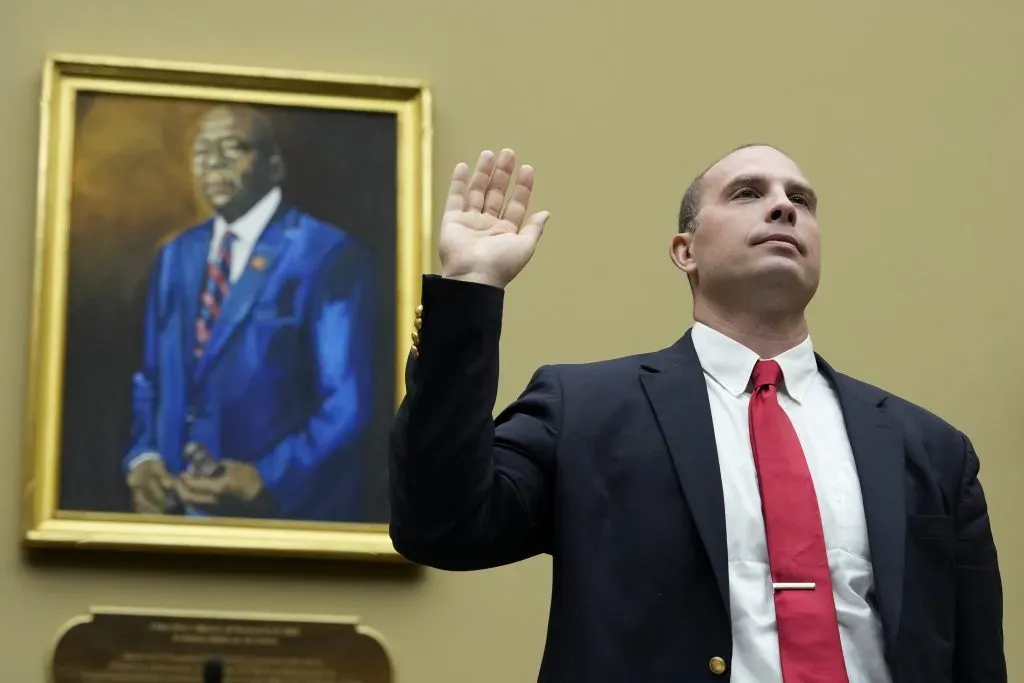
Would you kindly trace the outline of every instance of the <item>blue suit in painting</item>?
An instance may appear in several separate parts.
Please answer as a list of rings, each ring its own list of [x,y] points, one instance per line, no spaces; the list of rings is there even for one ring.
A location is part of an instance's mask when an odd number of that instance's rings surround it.
[[[242,274],[231,287],[200,358],[196,356],[196,320],[214,228],[213,218],[184,232],[161,248],[152,271],[145,314],[142,366],[134,378],[133,443],[124,460],[126,470],[138,459],[159,455],[171,476],[177,476],[188,467],[182,451],[192,441],[203,445],[215,459],[229,459],[253,466],[276,505],[275,517],[313,521],[362,521],[363,441],[373,407],[372,354],[375,305],[371,256],[358,239],[284,203],[274,212],[255,244]],[[204,514],[191,508],[185,514]]]

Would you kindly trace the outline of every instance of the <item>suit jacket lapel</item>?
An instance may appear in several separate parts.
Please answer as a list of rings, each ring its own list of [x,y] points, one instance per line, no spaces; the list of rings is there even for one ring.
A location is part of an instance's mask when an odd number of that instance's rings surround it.
[[[894,651],[899,630],[903,591],[906,531],[905,474],[905,446],[903,429],[882,409],[887,395],[879,390],[837,373],[818,356],[819,368],[837,391],[860,481],[874,574],[875,587],[889,651]]]
[[[246,317],[263,289],[268,279],[284,256],[283,251],[288,243],[288,225],[290,214],[279,211],[264,230],[253,250],[249,261],[242,275],[232,287],[224,303],[222,312],[211,331],[211,335],[203,354],[195,369],[196,379],[199,379],[216,359],[240,324]]]
[[[652,356],[641,375],[641,382],[663,433],[683,494],[689,505],[693,519],[706,549],[726,611],[730,609],[726,528],[723,492],[714,429],[704,376],[688,331],[673,347]]]

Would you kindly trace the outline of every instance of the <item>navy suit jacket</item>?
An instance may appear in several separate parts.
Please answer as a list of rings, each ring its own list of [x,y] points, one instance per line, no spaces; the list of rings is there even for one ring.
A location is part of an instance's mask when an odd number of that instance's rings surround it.
[[[552,555],[553,581],[548,633],[539,680],[560,683],[591,681],[660,683],[728,680],[732,649],[723,494],[706,383],[688,332],[669,348],[657,352],[589,364],[548,366],[538,370],[520,397],[492,420],[497,388],[503,293],[497,288],[425,277],[418,354],[407,367],[408,391],[393,427],[391,453],[391,534],[397,549],[410,560],[445,570],[475,570],[503,565],[544,553]],[[962,433],[920,407],[835,371],[819,356],[819,368],[837,390],[861,482],[876,583],[874,597],[884,630],[886,658],[896,683],[1006,683],[1003,646],[1001,580],[974,448]],[[708,662],[716,656],[727,662],[725,673],[714,674]]]
[[[319,521],[360,521],[362,517],[363,438],[372,410],[374,305],[373,266],[369,250],[355,237],[283,203],[259,237],[243,275],[234,283],[200,361],[195,359],[195,324],[213,229],[212,219],[182,233],[161,248],[152,271],[144,322],[142,365],[133,380],[133,440],[124,465],[143,452],[158,452],[173,475],[185,469],[182,452],[187,442],[198,441],[218,458],[238,460],[255,466],[276,503],[282,518]]]

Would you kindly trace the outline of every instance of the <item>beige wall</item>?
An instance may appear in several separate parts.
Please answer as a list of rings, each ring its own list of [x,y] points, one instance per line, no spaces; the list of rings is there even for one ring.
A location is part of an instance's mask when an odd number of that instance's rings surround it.
[[[93,603],[355,614],[385,634],[398,661],[400,682],[457,681],[521,682],[535,678],[546,623],[549,565],[546,559],[472,576],[428,573],[419,581],[362,568],[299,573],[285,562],[241,566],[233,573],[186,561],[150,566],[138,558],[86,559],[29,567],[17,549],[18,475],[30,290],[38,76],[45,51],[61,51],[416,77],[435,86],[437,202],[450,166],[485,146],[513,146],[538,169],[538,203],[553,212],[541,252],[509,292],[500,402],[509,401],[540,362],[583,360],[659,347],[672,341],[689,322],[688,289],[670,266],[666,249],[682,187],[709,159],[738,142],[767,139],[792,151],[823,194],[825,280],[812,314],[816,345],[838,367],[924,404],[970,433],[980,451],[1005,573],[1008,644],[1012,673],[1024,676],[1024,587],[1014,577],[1024,571],[1024,550],[1013,517],[1024,483],[1019,433],[1024,414],[1020,255],[1024,241],[1019,205],[1024,105],[1019,85],[1024,46],[1016,39],[1024,9],[1009,0],[973,3],[811,1],[678,3],[635,0],[599,13],[594,3],[405,1],[368,2],[200,0],[157,1],[2,0],[0,94],[0,200],[5,217],[0,254],[0,387],[0,457],[4,458],[0,546],[0,652],[3,681],[42,682],[44,657],[55,628]]]

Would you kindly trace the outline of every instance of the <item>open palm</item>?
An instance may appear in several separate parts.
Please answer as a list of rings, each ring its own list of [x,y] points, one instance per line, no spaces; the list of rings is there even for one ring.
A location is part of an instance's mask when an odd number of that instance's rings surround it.
[[[536,213],[526,219],[527,211],[533,188],[534,174],[530,166],[521,166],[513,186],[512,179],[516,162],[514,151],[505,149],[496,157],[490,150],[481,153],[471,177],[468,165],[459,163],[453,171],[439,238],[439,253],[443,275],[448,278],[473,281],[503,288],[520,272],[533,255],[549,214],[545,212]]]

